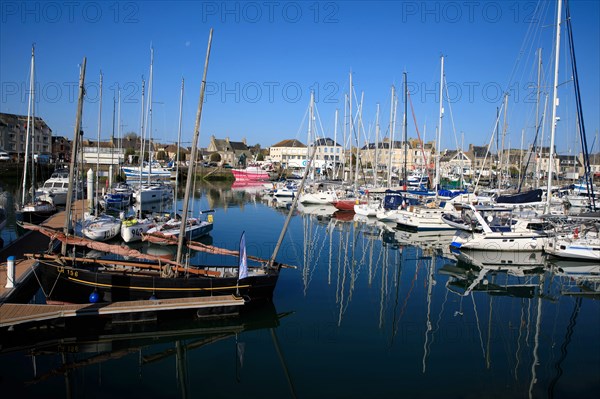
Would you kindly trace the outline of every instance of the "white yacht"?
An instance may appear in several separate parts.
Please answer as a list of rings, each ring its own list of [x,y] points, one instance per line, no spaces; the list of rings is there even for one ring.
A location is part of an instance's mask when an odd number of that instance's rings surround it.
[[[143,184],[139,187],[134,190],[134,197],[136,202],[145,204],[158,202],[162,203],[166,203],[171,201],[173,197],[173,190],[171,186],[167,184],[159,183],[152,183],[148,184]]]
[[[600,239],[598,223],[589,223],[576,226],[567,232],[563,232],[562,234],[558,234],[548,240],[544,247],[544,251],[556,257],[580,260],[586,260],[600,262]]]
[[[515,219],[511,208],[492,206],[478,206],[464,203],[464,208],[472,211],[465,214],[470,219],[465,221],[465,226],[473,226],[469,229],[462,229],[457,231],[452,240],[450,246],[454,248],[462,248],[499,251],[542,251],[548,239],[548,233],[544,230],[541,222],[525,219]]]
[[[56,206],[62,206],[66,205],[68,191],[70,183],[69,176],[69,169],[59,169],[52,173],[51,177],[45,181],[44,185],[40,189],[36,190],[36,197],[43,201],[46,201]],[[73,188],[73,198],[82,198],[83,189],[81,184],[76,184]]]

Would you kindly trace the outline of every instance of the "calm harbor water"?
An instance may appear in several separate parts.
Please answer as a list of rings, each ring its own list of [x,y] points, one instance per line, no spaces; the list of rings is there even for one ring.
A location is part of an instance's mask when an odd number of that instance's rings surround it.
[[[298,269],[283,269],[271,304],[244,313],[238,318],[215,321],[171,320],[157,325],[139,324],[81,326],[65,331],[35,331],[20,335],[0,335],[0,391],[4,397],[117,397],[358,398],[431,397],[592,398],[600,391],[600,302],[597,294],[574,295],[599,284],[587,273],[594,265],[550,261],[540,253],[524,254],[474,253],[452,254],[447,247],[451,236],[405,234],[371,220],[338,214],[330,217],[330,207],[304,207],[295,213],[277,259]],[[269,258],[287,215],[287,205],[261,196],[258,189],[203,185],[193,207],[197,210],[215,208],[212,244],[237,250],[241,233],[245,230],[248,254]],[[15,233],[10,221],[2,236],[7,243]],[[193,261],[208,262],[219,259],[197,253]]]

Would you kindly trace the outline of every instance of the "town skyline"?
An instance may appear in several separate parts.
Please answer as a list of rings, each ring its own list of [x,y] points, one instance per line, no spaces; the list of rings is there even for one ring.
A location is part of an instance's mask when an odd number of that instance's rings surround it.
[[[391,88],[394,84],[397,98],[394,140],[401,140],[403,113],[403,75],[405,71],[410,99],[407,105],[408,138],[434,139],[439,121],[440,55],[445,56],[445,82],[441,148],[455,149],[468,144],[487,145],[496,126],[497,112],[500,108],[499,129],[506,132],[505,147],[516,148],[534,142],[535,114],[542,115],[546,96],[551,94],[556,2],[484,2],[478,5],[449,2],[400,2],[230,3],[204,2],[200,4],[174,3],[172,7],[161,7],[159,3],[122,2],[112,5],[85,1],[77,6],[66,3],[3,3],[0,45],[1,113],[27,114],[29,66],[32,42],[36,50],[36,115],[43,117],[55,133],[69,138],[73,133],[79,64],[87,56],[86,91],[82,127],[88,140],[97,138],[100,70],[103,76],[101,141],[113,135],[113,112],[115,121],[115,136],[140,131],[142,76],[147,94],[150,83],[150,47],[154,49],[152,136],[169,143],[177,142],[181,79],[185,79],[182,128],[182,143],[191,142],[209,27],[214,29],[199,144],[205,148],[211,135],[268,146],[284,138],[307,141],[306,117],[311,92],[315,94],[317,135],[334,139],[336,109],[339,143],[349,119],[343,115],[352,72],[354,95],[352,107],[356,122],[358,109],[362,110],[361,143],[373,141],[378,107],[381,138],[390,137]],[[600,15],[600,6],[594,1],[570,1],[589,151],[596,152],[600,143],[593,143],[599,124],[599,114],[590,111],[599,108],[600,30],[596,21]],[[559,154],[580,151],[570,69],[567,65],[566,24],[562,23],[560,85],[556,144]],[[541,95],[537,103],[538,48],[542,48]],[[549,145],[550,122],[546,123],[543,145]],[[508,114],[503,116],[504,93],[509,93]],[[153,28],[160,22],[168,33],[157,35]],[[354,137],[345,146],[357,146]],[[121,107],[117,105],[120,87]]]

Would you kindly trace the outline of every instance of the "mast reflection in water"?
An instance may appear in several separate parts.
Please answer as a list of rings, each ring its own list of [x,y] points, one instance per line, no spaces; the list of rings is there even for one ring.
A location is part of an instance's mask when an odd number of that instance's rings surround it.
[[[100,395],[148,397],[335,397],[354,398],[377,397],[461,397],[470,396],[519,397],[595,397],[600,390],[600,339],[600,286],[598,265],[558,261],[539,253],[449,252],[450,235],[436,234],[429,236],[402,232],[372,219],[336,214],[326,206],[300,208],[294,216],[277,259],[298,268],[282,270],[273,299],[271,323],[261,324],[264,315],[250,313],[237,319],[194,323],[195,327],[167,326],[168,338],[158,331],[143,337],[143,342],[122,332],[98,332],[90,345],[98,349],[92,356],[79,342],[89,337],[67,328],[65,335],[49,336],[36,330],[13,336],[3,330],[0,369],[2,392],[41,397],[82,396],[88,391]],[[260,189],[212,186],[199,190],[194,209],[215,209],[212,242],[217,246],[236,250],[241,232],[245,231],[248,254],[269,258],[287,214],[287,204],[260,195]],[[193,254],[193,262],[209,260],[215,255]],[[128,324],[118,327],[134,333],[141,327]],[[117,334],[124,339],[116,340],[108,336]]]

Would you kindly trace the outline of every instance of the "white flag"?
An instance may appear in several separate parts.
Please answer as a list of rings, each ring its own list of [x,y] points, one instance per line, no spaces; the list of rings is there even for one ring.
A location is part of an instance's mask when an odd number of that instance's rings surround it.
[[[245,240],[245,232],[243,232],[241,236],[239,250],[239,269],[238,280],[240,280],[247,277],[248,275],[247,262],[247,258]]]

